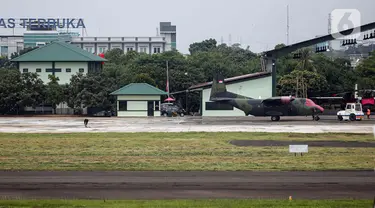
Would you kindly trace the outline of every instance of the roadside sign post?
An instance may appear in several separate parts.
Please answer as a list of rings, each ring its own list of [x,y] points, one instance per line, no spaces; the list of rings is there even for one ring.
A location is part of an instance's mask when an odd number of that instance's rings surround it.
[[[290,153],[294,153],[295,157],[297,154],[298,153],[300,153],[302,157],[303,155],[303,153],[308,153],[308,145],[289,145],[289,151]]]

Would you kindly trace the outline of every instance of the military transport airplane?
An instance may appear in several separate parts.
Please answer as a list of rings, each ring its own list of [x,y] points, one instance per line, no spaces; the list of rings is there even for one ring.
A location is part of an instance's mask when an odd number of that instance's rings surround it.
[[[220,74],[214,76],[210,97],[210,101],[212,101],[230,105],[243,111],[246,116],[252,115],[253,116],[261,116],[265,117],[270,116],[272,121],[279,121],[281,116],[312,116],[313,120],[317,121],[320,119],[318,114],[323,113],[324,109],[320,106],[314,103],[311,99],[305,98],[297,98],[289,96],[273,97],[265,99],[256,99],[240,95],[227,91],[224,81],[224,77]]]

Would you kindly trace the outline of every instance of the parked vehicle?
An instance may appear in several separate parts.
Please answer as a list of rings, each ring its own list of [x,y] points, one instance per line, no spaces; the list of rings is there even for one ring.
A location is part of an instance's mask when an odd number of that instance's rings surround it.
[[[160,110],[161,116],[168,116],[170,117],[179,115],[179,116],[183,117],[186,113],[185,109],[182,108],[178,106],[173,103],[162,103],[160,106]]]
[[[347,103],[345,110],[340,111],[337,113],[338,119],[338,120],[342,121],[343,120],[348,120],[352,121],[361,120],[364,118],[364,114],[361,103]]]

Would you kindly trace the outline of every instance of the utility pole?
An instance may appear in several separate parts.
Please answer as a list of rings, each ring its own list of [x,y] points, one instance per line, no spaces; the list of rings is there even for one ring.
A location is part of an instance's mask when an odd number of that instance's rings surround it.
[[[298,74],[297,76],[297,80],[296,93],[296,98],[298,98],[298,92],[299,88],[298,90],[299,82],[299,78],[298,80],[299,76]]]
[[[303,94],[302,98],[306,97],[305,96],[305,85],[304,78],[302,78],[302,94]]]
[[[168,62],[167,60],[166,62],[167,76],[167,87],[168,99],[169,97],[169,92],[170,94],[169,89],[169,71],[168,67],[169,69]]]
[[[329,36],[332,32],[332,15],[330,12],[328,15],[328,34]],[[331,41],[329,41],[328,44],[329,49],[332,49],[332,45],[335,43]],[[331,59],[333,60],[333,58],[331,55]]]

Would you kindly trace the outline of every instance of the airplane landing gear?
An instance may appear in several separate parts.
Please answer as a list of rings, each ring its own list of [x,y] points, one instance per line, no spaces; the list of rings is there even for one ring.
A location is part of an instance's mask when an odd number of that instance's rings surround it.
[[[317,115],[314,114],[317,113],[315,108],[312,112],[312,119],[315,121],[319,121],[320,119],[321,118]]]
[[[280,120],[280,116],[271,116],[271,120],[274,121],[279,121]]]
[[[318,121],[320,120],[320,117],[318,116],[314,116],[313,114],[313,120]]]

